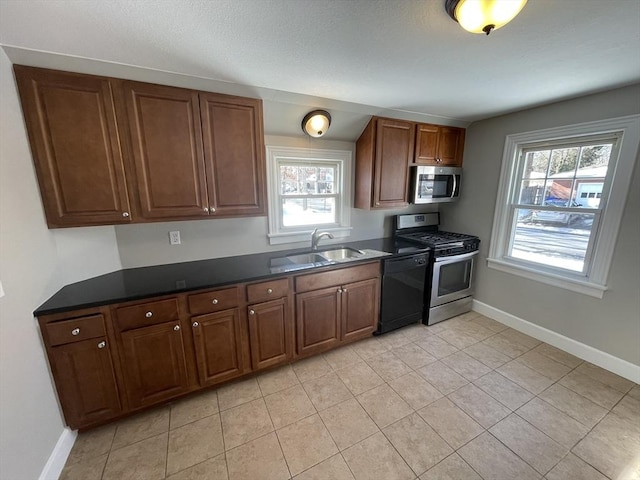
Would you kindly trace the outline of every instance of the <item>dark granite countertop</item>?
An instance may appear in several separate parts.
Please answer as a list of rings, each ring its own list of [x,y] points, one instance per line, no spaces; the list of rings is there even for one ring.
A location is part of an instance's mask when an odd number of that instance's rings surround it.
[[[281,261],[285,256],[308,251],[303,249],[277,251],[147,267],[124,269],[65,286],[34,311],[34,315],[39,316],[147,298],[270,278],[287,274],[307,272],[314,268],[326,267],[334,264],[327,263],[301,266]],[[370,250],[394,255],[402,254],[404,250],[411,250],[408,244],[399,244],[392,238],[376,239],[335,244],[320,245],[319,250],[335,249],[343,246],[366,251]],[[337,267],[368,261],[385,256],[381,254],[376,255],[372,254],[351,262],[335,264]]]

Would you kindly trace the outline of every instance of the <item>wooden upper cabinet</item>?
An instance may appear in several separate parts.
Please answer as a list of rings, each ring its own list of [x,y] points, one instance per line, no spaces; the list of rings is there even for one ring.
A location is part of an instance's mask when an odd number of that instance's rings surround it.
[[[465,128],[448,127],[426,124],[418,124],[416,128],[416,145],[414,163],[424,165],[453,166],[462,167],[465,133]]]
[[[16,65],[14,68],[47,221],[49,228],[125,223],[131,222],[121,146],[116,124],[113,90],[113,81],[107,78],[26,67]]]
[[[140,213],[146,219],[209,215],[205,165],[202,144],[198,92],[190,90],[143,83],[126,81],[123,86],[128,128],[124,129],[123,135],[129,135],[134,163]]]
[[[408,205],[409,164],[413,163],[415,136],[415,124],[411,122],[383,118],[373,117],[358,140],[356,146],[356,185],[355,204],[356,208],[378,209],[403,207]]]
[[[265,179],[264,137],[262,119],[262,100],[200,92],[200,104],[210,210],[212,214],[228,216],[260,215],[265,213],[266,198]]]

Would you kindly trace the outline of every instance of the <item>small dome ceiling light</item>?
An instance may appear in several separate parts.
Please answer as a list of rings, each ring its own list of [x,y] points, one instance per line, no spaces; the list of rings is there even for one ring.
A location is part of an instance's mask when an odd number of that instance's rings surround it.
[[[310,112],[303,118],[301,126],[303,131],[309,136],[317,138],[323,136],[329,128],[331,121],[331,116],[326,110],[315,110]]]
[[[484,33],[488,35],[493,31],[503,26],[512,20],[523,8],[528,0],[446,0],[445,4],[445,8],[448,14],[462,26],[466,30],[473,33]]]

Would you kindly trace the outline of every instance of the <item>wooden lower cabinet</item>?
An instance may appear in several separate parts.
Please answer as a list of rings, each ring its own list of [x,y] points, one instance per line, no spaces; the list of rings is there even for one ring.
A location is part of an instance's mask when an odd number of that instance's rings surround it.
[[[287,297],[272,301],[249,306],[248,311],[250,345],[252,366],[254,370],[270,367],[290,360],[293,352],[292,345],[292,328],[288,298]]]
[[[379,279],[371,279],[346,285],[342,288],[341,303],[342,310],[341,335],[341,339],[350,341],[371,336],[373,332],[377,327],[379,312]]]
[[[340,342],[340,313],[341,309],[339,287],[330,287],[328,288],[297,294],[296,299],[297,318],[296,316],[298,355],[309,355],[328,350],[337,346]]]
[[[111,356],[110,347],[104,337],[91,339],[55,347],[50,349],[50,357],[58,391],[60,395],[66,421],[71,428],[78,428],[85,425],[107,420],[116,416],[122,411]]]
[[[199,381],[201,386],[206,386],[216,384],[231,379],[244,373],[245,370],[242,357],[242,339],[239,309],[235,308],[229,310],[197,316],[191,318]]]
[[[187,369],[180,324],[177,320],[127,331],[121,333],[122,348],[123,372],[125,387],[130,408],[134,409],[158,403],[186,392],[188,388]]]
[[[68,425],[75,429],[91,428],[139,410],[166,402],[202,388],[220,384],[250,373],[290,362],[294,358],[307,357],[371,335],[377,325],[379,306],[379,263],[371,262],[355,266],[273,279],[250,284],[228,285],[218,289],[154,298],[144,302],[132,302],[39,317],[39,322],[63,412]]]

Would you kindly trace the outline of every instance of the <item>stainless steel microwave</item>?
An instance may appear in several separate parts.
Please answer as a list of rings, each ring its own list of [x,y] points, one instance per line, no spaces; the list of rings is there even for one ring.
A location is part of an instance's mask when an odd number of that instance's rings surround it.
[[[459,196],[461,181],[462,168],[454,167],[418,166],[414,168],[413,176],[412,203],[419,204],[446,202],[458,201]]]

